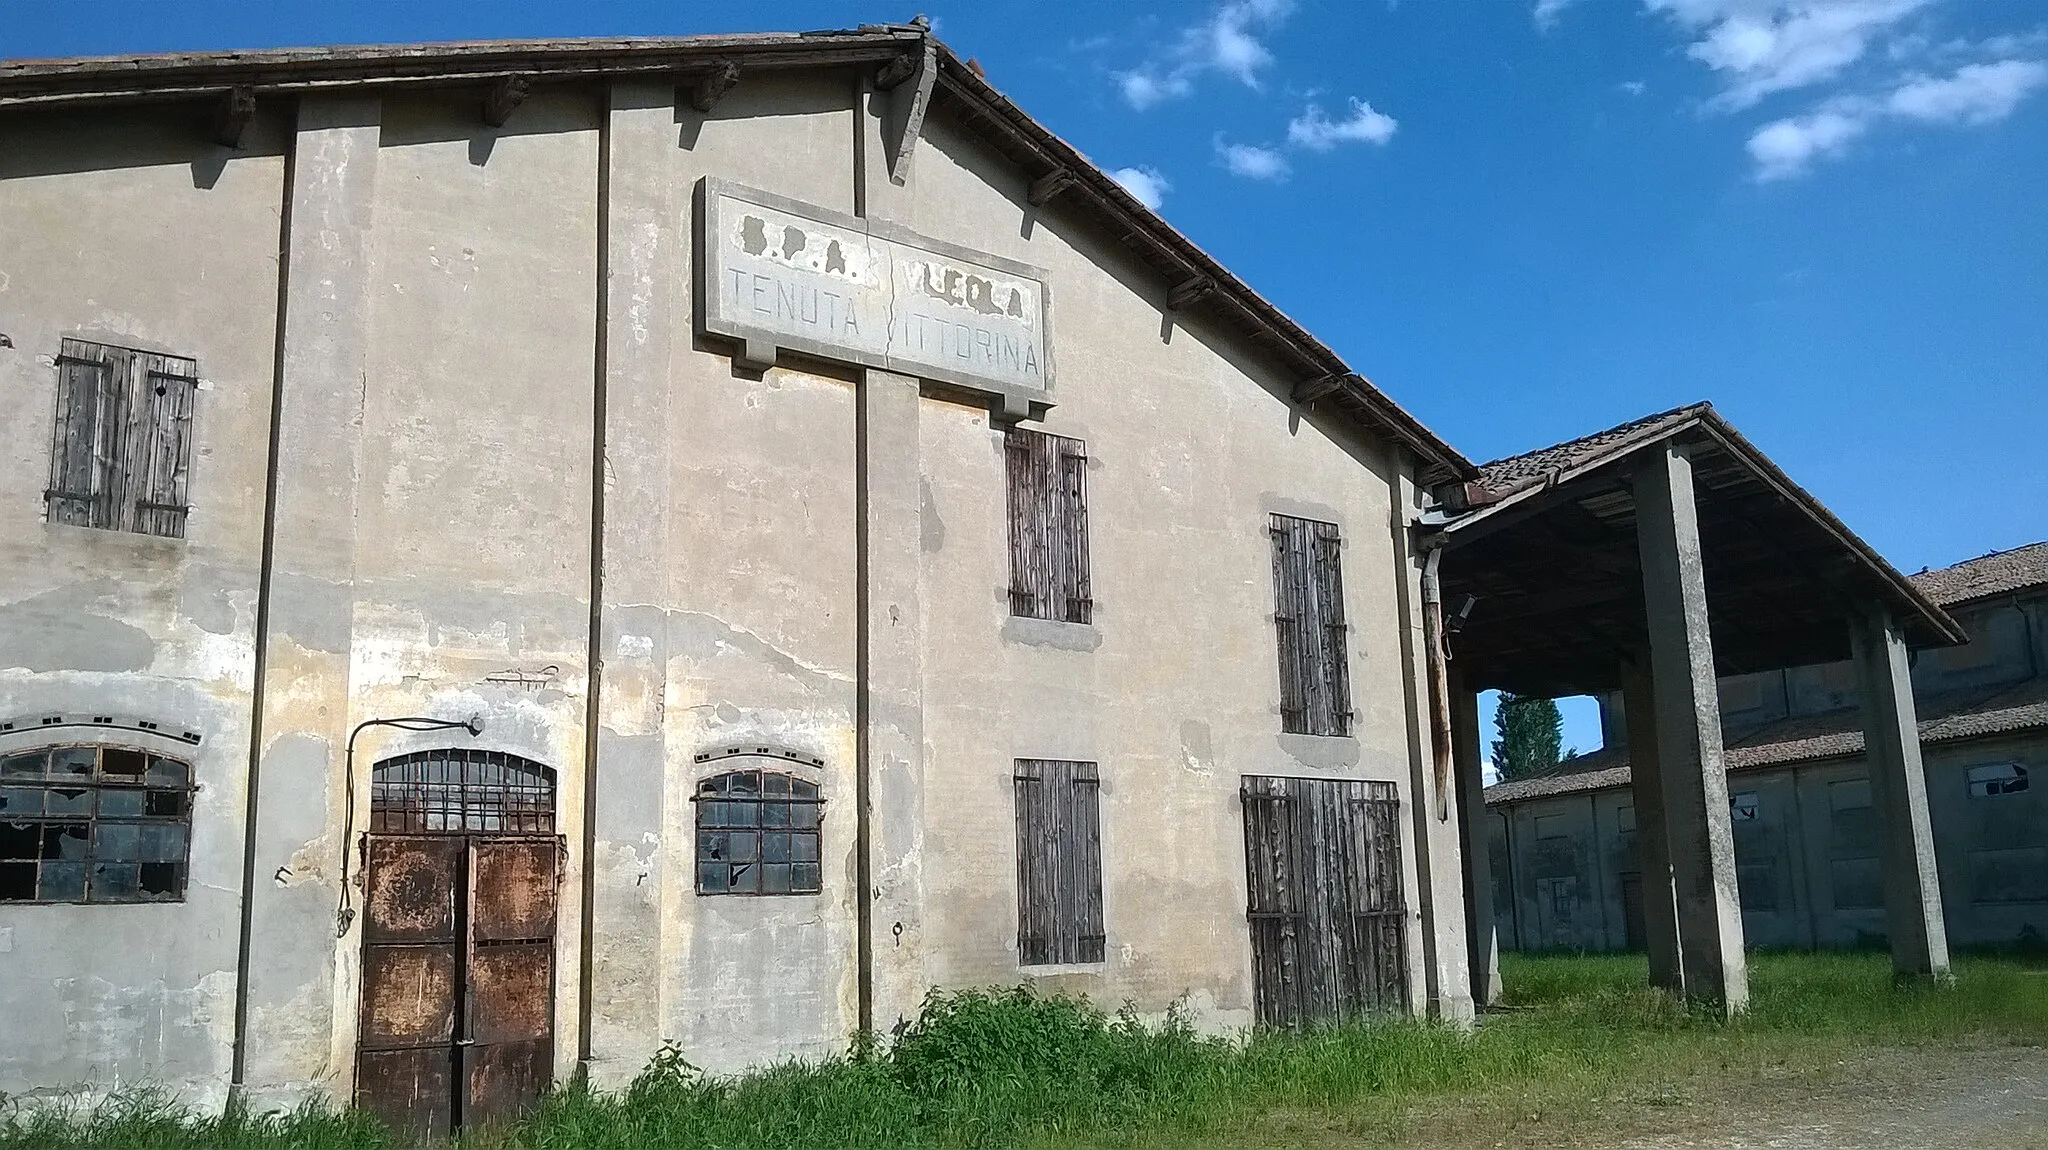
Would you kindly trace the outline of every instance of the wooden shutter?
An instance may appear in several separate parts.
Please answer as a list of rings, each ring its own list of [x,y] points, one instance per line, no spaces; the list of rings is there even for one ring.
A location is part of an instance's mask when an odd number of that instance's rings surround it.
[[[1404,1008],[1407,999],[1398,804],[1393,785],[1352,780],[1246,777],[1242,785],[1255,1014],[1261,1025],[1286,1026]]]
[[[1086,456],[1081,441],[1013,427],[1006,432],[1005,449],[1011,570],[1009,583],[1012,615],[1087,624],[1093,615],[1088,567],[1085,492]]]
[[[196,364],[189,360],[65,338],[60,347],[58,393],[53,429],[50,481],[46,496],[50,522],[177,537],[185,534]]]
[[[1275,621],[1280,670],[1282,726],[1284,731],[1320,735],[1348,735],[1350,728],[1347,641],[1339,556],[1341,542],[1336,525],[1275,514],[1270,525],[1274,551]]]
[[[1019,908],[1018,943],[1021,966],[1102,962],[1105,954],[1099,831],[1099,776],[1094,763],[1047,760],[1018,760],[1015,765]]]

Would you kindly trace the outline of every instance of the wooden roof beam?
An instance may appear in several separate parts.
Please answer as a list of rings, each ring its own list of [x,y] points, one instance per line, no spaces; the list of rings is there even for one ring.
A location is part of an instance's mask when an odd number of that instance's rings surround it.
[[[212,123],[212,138],[218,144],[232,148],[239,148],[245,129],[254,116],[256,101],[253,85],[237,85],[224,92],[216,106]]]
[[[730,59],[714,60],[708,69],[699,76],[692,87],[690,98],[691,105],[700,112],[709,113],[738,82],[740,75],[740,64]]]
[[[505,76],[495,83],[483,102],[481,114],[484,122],[491,127],[502,127],[509,119],[512,113],[529,95],[531,88],[531,79],[525,76]]]

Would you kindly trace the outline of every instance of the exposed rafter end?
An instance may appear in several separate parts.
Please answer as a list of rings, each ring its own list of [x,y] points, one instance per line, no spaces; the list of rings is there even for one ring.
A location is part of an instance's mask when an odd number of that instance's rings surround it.
[[[1217,290],[1217,283],[1213,278],[1203,275],[1198,275],[1181,282],[1170,290],[1167,301],[1168,309],[1176,311],[1184,310],[1189,306],[1201,300]]]
[[[719,60],[713,62],[707,71],[699,76],[691,90],[690,103],[698,111],[708,113],[737,84],[740,74],[740,67],[736,62],[729,60]]]
[[[531,80],[523,76],[506,76],[497,81],[484,100],[481,113],[483,121],[491,127],[502,127],[509,119],[512,113],[530,94]]]
[[[239,148],[245,129],[254,116],[256,101],[254,87],[242,85],[233,87],[223,93],[215,111],[212,126],[212,134],[215,142],[226,147]]]
[[[1027,192],[1027,200],[1034,206],[1041,206],[1073,184],[1076,177],[1072,171],[1063,167],[1059,167],[1033,181]]]
[[[911,78],[916,72],[920,57],[915,53],[904,53],[896,56],[880,67],[875,74],[873,83],[876,89],[882,91],[892,90]]]
[[[1337,373],[1303,381],[1292,389],[1292,400],[1298,404],[1310,404],[1336,392],[1344,385],[1345,377]]]

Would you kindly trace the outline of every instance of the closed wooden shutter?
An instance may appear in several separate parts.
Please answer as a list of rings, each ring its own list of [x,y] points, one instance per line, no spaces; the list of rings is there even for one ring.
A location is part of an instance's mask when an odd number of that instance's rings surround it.
[[[1087,458],[1081,441],[1013,427],[1006,433],[1005,450],[1011,569],[1010,589],[1012,615],[1079,623],[1091,622],[1092,608],[1087,542],[1086,477]]]
[[[1017,760],[1015,767],[1019,907],[1018,943],[1021,966],[1102,962],[1105,951],[1101,881],[1102,866],[1099,833],[1099,777],[1095,763],[1048,760]]]
[[[192,360],[66,338],[58,356],[58,393],[53,426],[50,479],[46,494],[49,522],[182,538],[185,534],[196,368]]]
[[[1403,1009],[1407,1000],[1398,800],[1392,783],[1250,776],[1242,781],[1248,902],[1255,1012],[1261,1025],[1286,1026]]]
[[[1319,735],[1349,735],[1351,723],[1348,671],[1348,624],[1344,613],[1340,558],[1341,542],[1337,525],[1277,514],[1271,517],[1275,598],[1275,621],[1279,660],[1283,731]]]

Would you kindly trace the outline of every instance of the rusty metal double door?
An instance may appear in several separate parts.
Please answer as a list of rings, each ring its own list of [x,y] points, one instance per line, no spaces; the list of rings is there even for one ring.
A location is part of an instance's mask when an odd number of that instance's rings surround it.
[[[510,1116],[540,1096],[551,1080],[554,1051],[554,956],[561,843],[554,837],[371,834],[364,846],[366,895],[356,1102],[402,1134],[428,1138]]]

